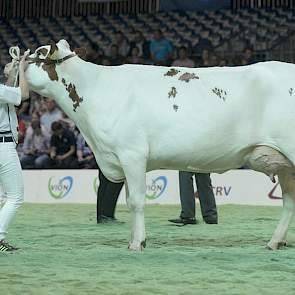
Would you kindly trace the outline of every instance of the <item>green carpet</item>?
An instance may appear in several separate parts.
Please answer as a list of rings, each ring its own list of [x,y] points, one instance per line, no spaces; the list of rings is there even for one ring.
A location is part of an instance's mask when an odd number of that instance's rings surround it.
[[[288,238],[289,246],[280,251],[269,251],[264,248],[274,230],[281,213],[281,208],[272,207],[239,206],[229,205],[219,206],[219,225],[207,225],[203,223],[181,227],[168,224],[167,219],[177,217],[179,213],[179,206],[146,206],[147,247],[143,253],[135,253],[127,250],[130,233],[130,217],[128,209],[124,206],[120,206],[117,211],[117,217],[125,224],[96,224],[95,215],[95,205],[39,205],[25,204],[10,229],[8,240],[13,244],[23,249],[15,254],[0,254],[0,295],[21,294],[39,295],[46,294],[97,294],[101,295],[110,294],[142,295],[147,294],[171,294],[230,295],[255,294],[295,295],[295,222],[291,224]]]

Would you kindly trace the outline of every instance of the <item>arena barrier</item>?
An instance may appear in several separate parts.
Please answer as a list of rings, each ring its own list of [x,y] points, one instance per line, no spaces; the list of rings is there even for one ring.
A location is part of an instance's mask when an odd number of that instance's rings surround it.
[[[96,196],[97,188],[99,183],[97,170],[24,170],[25,194],[25,202],[34,203],[96,203]],[[264,174],[248,170],[233,170],[222,174],[211,174],[213,188],[216,198],[217,204],[237,204],[260,205],[269,205],[282,206],[280,185],[271,182]],[[147,183],[146,204],[179,204],[178,171],[158,170],[147,173]],[[119,198],[119,203],[125,204],[125,190],[123,188]]]

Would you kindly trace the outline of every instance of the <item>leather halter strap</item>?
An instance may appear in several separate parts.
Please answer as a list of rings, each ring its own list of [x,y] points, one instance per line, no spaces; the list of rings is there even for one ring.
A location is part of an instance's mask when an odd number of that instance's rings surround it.
[[[28,57],[27,59],[29,62],[30,63],[38,63],[53,64],[58,65],[71,58],[77,55],[74,53],[72,53],[60,59],[54,60],[48,58],[44,59],[41,59],[37,57],[33,58]]]

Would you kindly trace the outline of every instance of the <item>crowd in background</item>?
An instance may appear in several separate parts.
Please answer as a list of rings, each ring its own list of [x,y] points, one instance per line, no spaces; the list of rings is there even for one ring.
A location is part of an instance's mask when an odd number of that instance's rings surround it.
[[[43,98],[35,93],[31,93],[30,100],[22,104],[17,110],[19,119],[19,141],[18,150],[23,169],[37,169],[84,168],[88,169],[97,168],[93,154],[84,139],[75,125],[57,105],[51,98]],[[112,66],[116,66],[127,63],[130,64],[146,64],[168,66],[200,67],[245,65],[255,63],[253,51],[251,48],[246,48],[240,57],[233,57],[229,60],[219,56],[215,53],[211,42],[207,39],[205,33],[194,48],[187,48],[181,45],[177,47],[166,38],[160,30],[155,30],[153,40],[146,40],[140,31],[136,31],[132,40],[127,40],[122,32],[118,31],[114,42],[110,47],[108,52],[102,52],[98,44],[89,43],[85,45],[85,49],[75,48],[76,52],[84,53],[80,56],[85,60],[96,64]]]

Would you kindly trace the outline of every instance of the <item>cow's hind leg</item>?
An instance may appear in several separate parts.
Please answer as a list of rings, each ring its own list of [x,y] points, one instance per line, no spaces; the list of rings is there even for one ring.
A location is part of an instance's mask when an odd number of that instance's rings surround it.
[[[274,177],[274,175],[278,175],[280,184],[282,189],[283,197],[283,211],[282,216],[276,229],[270,241],[267,245],[268,248],[273,250],[277,249],[282,245],[286,244],[286,237],[289,224],[294,214],[295,208],[295,184],[294,173],[295,169],[291,162],[282,154],[274,149],[266,146],[259,146],[254,149],[248,156],[247,164],[254,170],[262,172],[268,175],[272,180]]]
[[[283,212],[281,218],[277,227],[271,239],[267,245],[268,249],[274,250],[278,249],[282,246],[286,244],[286,239],[288,227],[291,221],[295,211],[295,182],[293,174],[290,171],[285,173],[279,174],[279,181],[281,186],[283,197]]]
[[[146,170],[145,161],[143,160],[141,161],[135,161],[131,164],[122,165],[126,179],[125,182],[126,188],[126,192],[127,204],[132,214],[132,225],[131,240],[128,248],[131,250],[140,251],[145,247],[146,239],[145,231],[144,212],[144,208],[146,189],[146,181],[145,174]]]

